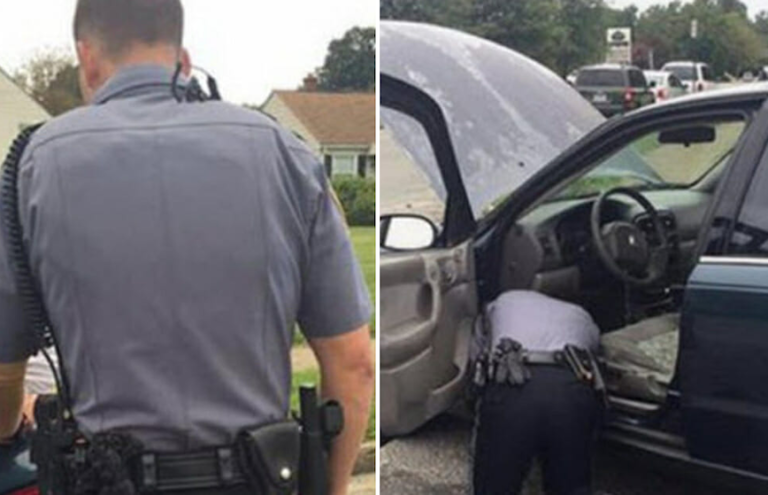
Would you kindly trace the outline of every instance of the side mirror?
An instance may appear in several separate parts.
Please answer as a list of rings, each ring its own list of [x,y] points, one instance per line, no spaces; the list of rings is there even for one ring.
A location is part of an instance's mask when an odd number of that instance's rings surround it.
[[[433,246],[438,236],[438,228],[432,221],[423,216],[410,214],[383,215],[380,220],[381,233],[380,238],[380,247],[394,251],[414,251],[428,248]]]
[[[657,86],[657,82],[654,80],[648,84],[649,89],[650,88],[655,88]]]

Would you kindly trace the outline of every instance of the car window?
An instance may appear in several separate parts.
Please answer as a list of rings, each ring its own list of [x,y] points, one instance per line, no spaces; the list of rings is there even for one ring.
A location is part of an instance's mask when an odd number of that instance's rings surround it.
[[[586,69],[579,72],[576,81],[576,86],[619,86],[623,87],[625,84],[624,76],[622,71],[617,69]]]
[[[443,222],[445,210],[446,192],[433,150],[426,132],[422,125],[411,117],[398,111],[382,107],[381,112],[380,152],[382,157],[381,162],[386,165],[381,167],[380,178],[382,185],[379,189],[381,193],[380,215],[400,213],[413,213],[423,215],[439,225]]]
[[[683,86],[682,82],[678,79],[678,77],[673,74],[669,74],[669,86],[672,87],[681,87]]]
[[[688,81],[696,79],[696,75],[694,66],[690,65],[672,65],[670,66],[664,66],[663,70],[671,72],[676,75],[679,79]]]
[[[647,86],[645,77],[641,71],[637,70],[628,70],[629,80],[630,86],[634,88],[643,88]]]
[[[714,80],[710,67],[706,65],[702,65],[701,68],[703,80],[710,81]]]
[[[586,174],[575,180],[557,195],[555,199],[566,199],[596,195],[613,188],[621,186],[647,190],[688,187],[699,180],[711,170],[726,161],[730,156],[744,128],[744,123],[740,121],[714,122],[697,123],[696,127],[706,127],[714,130],[714,139],[710,142],[670,143],[661,138],[664,131],[674,131],[682,128],[670,128],[645,134],[601,161]]]
[[[757,256],[763,257],[768,256],[768,148],[764,153],[747,193],[735,227],[727,249],[728,254],[734,255]]]

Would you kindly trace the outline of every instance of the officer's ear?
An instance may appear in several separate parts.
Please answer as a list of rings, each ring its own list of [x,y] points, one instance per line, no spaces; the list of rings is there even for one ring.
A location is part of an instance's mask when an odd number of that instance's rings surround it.
[[[86,41],[76,41],[76,47],[79,63],[79,79],[80,87],[83,98],[86,102],[90,102],[96,90],[101,83],[101,69],[97,59],[97,55],[92,44]]]
[[[192,64],[190,55],[187,49],[182,48],[180,54],[180,60],[182,67],[182,72],[185,77],[190,77],[192,70]]]

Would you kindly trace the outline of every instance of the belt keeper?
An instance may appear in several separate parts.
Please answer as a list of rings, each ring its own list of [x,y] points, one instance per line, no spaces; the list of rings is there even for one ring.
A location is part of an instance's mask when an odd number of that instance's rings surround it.
[[[221,448],[217,450],[217,456],[220,480],[225,485],[233,484],[235,475],[234,476],[233,453],[231,448]]]
[[[144,454],[141,458],[143,487],[152,489],[157,487],[157,465],[156,456],[153,454]]]

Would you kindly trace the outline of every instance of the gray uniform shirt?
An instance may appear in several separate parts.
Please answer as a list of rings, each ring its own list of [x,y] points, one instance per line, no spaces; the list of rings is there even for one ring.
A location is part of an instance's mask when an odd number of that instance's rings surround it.
[[[237,429],[287,417],[291,377],[290,354],[294,325],[297,321],[308,338],[330,337],[359,328],[370,320],[370,300],[341,215],[331,199],[323,167],[300,141],[261,114],[221,102],[179,103],[170,95],[171,72],[159,66],[134,66],[121,71],[96,94],[94,104],[51,121],[36,133],[22,160],[20,180],[20,209],[31,259],[62,349],[63,363],[71,381],[75,416],[86,433],[119,428],[133,433],[152,450],[182,450],[231,442]],[[6,243],[0,244],[0,362],[16,362],[30,355],[30,342],[8,261]]]
[[[502,294],[488,306],[487,315],[490,324],[493,347],[503,338],[510,338],[519,342],[525,349],[533,351],[560,351],[567,345],[573,345],[596,352],[599,344],[599,329],[589,314],[579,306],[549,297],[540,293],[529,291],[511,291]]]

